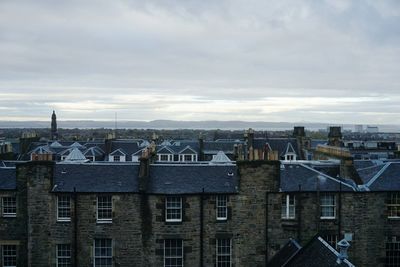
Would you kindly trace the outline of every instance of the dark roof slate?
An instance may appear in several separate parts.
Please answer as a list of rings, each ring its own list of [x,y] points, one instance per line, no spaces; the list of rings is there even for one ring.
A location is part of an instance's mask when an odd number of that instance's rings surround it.
[[[54,172],[54,183],[53,192],[73,192],[75,187],[77,192],[99,192],[97,193],[106,192],[138,192],[138,181],[137,176],[139,172],[139,166],[132,164],[127,165],[113,164],[56,164]]]
[[[236,193],[237,191],[238,182],[237,167],[234,165],[152,165],[150,169],[150,179],[149,192],[156,194],[186,194],[201,193],[203,189],[207,193]]]
[[[280,182],[280,189],[284,192],[292,192],[301,190],[302,191],[318,191],[336,192],[341,190],[344,191],[355,191],[353,186],[349,185],[344,180],[340,186],[340,181],[337,179],[329,176],[310,167],[303,164],[295,163],[281,163]]]
[[[1,168],[0,169],[0,190],[15,190],[16,188],[16,169],[14,168],[5,167]]]
[[[289,242],[287,242],[285,246],[284,246],[274,255],[272,259],[268,262],[267,267],[279,267],[283,266],[293,257],[294,257],[297,252],[300,251],[301,247],[294,239],[290,239]]]
[[[400,163],[399,163],[390,162],[385,165],[382,168],[376,175],[369,180],[367,184],[366,184],[370,191],[399,191],[400,185]]]
[[[293,257],[288,263],[282,266],[289,267],[338,267],[342,266],[349,267],[354,267],[354,265],[347,260],[337,263],[338,255],[339,255],[337,251],[325,241],[320,237],[316,236]]]

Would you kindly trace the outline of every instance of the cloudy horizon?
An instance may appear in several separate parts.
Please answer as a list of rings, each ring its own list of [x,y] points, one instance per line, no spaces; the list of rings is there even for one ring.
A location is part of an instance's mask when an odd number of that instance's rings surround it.
[[[0,120],[48,120],[52,110],[56,110],[62,120],[113,120],[116,112],[119,120],[147,121],[160,119],[175,120],[220,120],[353,123],[368,124],[400,124],[400,66],[400,1],[263,1],[259,0],[241,1],[120,1],[96,0],[57,2],[47,0],[31,1],[6,1],[0,1]]]

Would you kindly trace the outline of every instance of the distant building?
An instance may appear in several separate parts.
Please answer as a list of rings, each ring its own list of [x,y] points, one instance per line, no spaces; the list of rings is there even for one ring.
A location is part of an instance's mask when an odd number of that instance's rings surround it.
[[[355,125],[355,132],[358,133],[362,133],[363,131],[363,125]]]
[[[367,126],[366,128],[366,132],[369,133],[377,133],[379,132],[379,128],[376,126]]]
[[[58,138],[57,121],[56,115],[54,110],[53,109],[53,113],[51,117],[51,138],[49,139],[53,140],[57,140]]]

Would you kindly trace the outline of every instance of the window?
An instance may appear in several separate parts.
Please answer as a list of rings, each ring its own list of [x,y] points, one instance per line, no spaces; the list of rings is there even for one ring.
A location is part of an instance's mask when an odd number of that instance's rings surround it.
[[[231,265],[231,239],[217,239],[216,242],[216,266],[219,267],[230,267]]]
[[[184,155],[184,161],[192,161],[192,155]]]
[[[169,222],[181,222],[182,220],[182,199],[179,197],[167,197],[166,200],[166,221]]]
[[[331,194],[322,194],[320,199],[321,213],[321,219],[334,219],[336,216],[336,200],[335,195]]]
[[[225,195],[218,195],[216,201],[216,214],[217,220],[227,220],[228,215],[227,204],[227,196]]]
[[[113,156],[113,161],[116,162],[120,162],[120,156]]]
[[[16,245],[3,245],[2,247],[3,263],[3,267],[16,267],[17,265],[17,258]]]
[[[183,267],[183,243],[181,239],[167,239],[165,240],[164,241],[164,266],[167,267]]]
[[[16,197],[3,197],[2,200],[2,212],[4,217],[16,217]]]
[[[57,199],[57,221],[69,221],[71,220],[70,215],[70,196],[58,196]]]
[[[71,248],[70,244],[58,244],[57,246],[56,259],[57,267],[70,267],[71,265]]]
[[[160,154],[159,157],[159,161],[173,161],[169,158],[172,158],[172,155],[166,154]]]
[[[388,212],[388,218],[400,218],[400,193],[396,192],[397,193],[391,193],[389,197],[388,206],[387,204]]]
[[[392,236],[387,238],[386,243],[386,250],[385,267],[400,266],[400,238],[395,236]]]
[[[325,234],[327,235],[323,235],[323,239],[328,243],[334,248],[337,249],[338,237],[338,235],[334,234]]]
[[[112,259],[113,255],[112,250],[112,240],[110,239],[95,239],[94,244],[94,267],[112,267]]]
[[[295,219],[295,197],[296,196],[287,194],[282,196],[281,219]]]
[[[100,196],[98,197],[97,198],[97,221],[100,222],[111,222],[112,218],[112,196]]]

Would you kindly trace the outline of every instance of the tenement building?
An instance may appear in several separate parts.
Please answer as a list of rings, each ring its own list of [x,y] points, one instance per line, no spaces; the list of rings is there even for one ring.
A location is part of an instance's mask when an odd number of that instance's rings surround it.
[[[302,246],[315,239],[318,244],[329,244],[334,248],[343,237],[351,244],[348,253],[350,261],[356,266],[400,266],[400,163],[390,162],[360,169],[361,184],[335,175],[345,166],[334,161],[317,162],[256,160],[233,163],[215,162],[179,164],[169,163],[155,164],[143,156],[139,162],[101,163],[80,163],[44,161],[30,161],[0,168],[0,196],[1,200],[0,225],[1,267],[22,266],[103,266],[164,266],[168,267],[187,266],[264,266],[292,239]],[[307,251],[314,246],[305,246]]]

